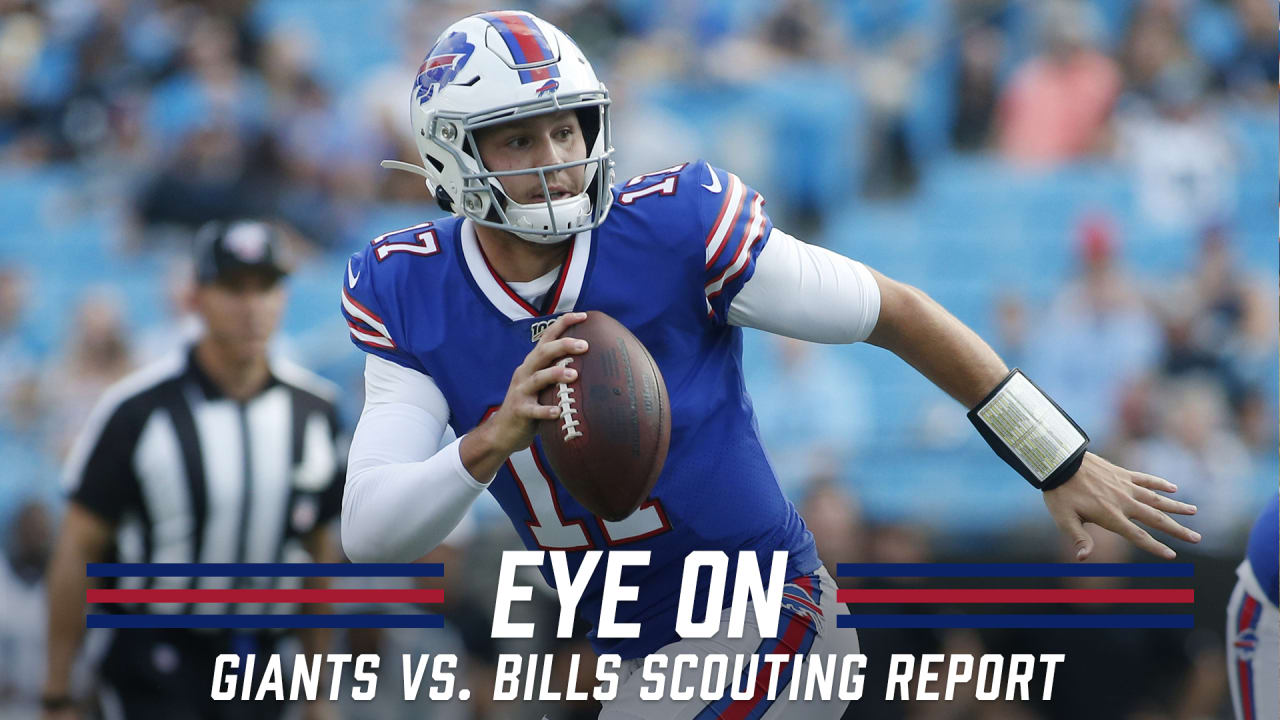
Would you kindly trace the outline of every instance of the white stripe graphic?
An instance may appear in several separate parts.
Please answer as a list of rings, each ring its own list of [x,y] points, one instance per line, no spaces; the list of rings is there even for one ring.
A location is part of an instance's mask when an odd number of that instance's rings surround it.
[[[342,293],[342,303],[344,308],[350,315],[363,322],[390,341],[390,336],[389,332],[385,326],[370,314],[358,307],[349,296],[344,286]]]
[[[363,332],[349,326],[349,331],[354,338],[362,342],[372,345],[385,348],[396,348],[395,344],[390,340],[381,336]]]
[[[729,180],[729,189],[726,205],[729,209],[720,220],[706,246],[705,261],[708,268],[728,236],[737,219],[738,214],[741,210],[742,198],[745,191],[745,185],[732,173],[727,173]]]
[[[726,283],[743,270],[751,256],[750,249],[759,238],[763,230],[764,216],[762,210],[763,196],[757,195],[751,207],[751,219],[747,236],[743,242],[732,264],[723,271],[720,276],[706,286],[705,291],[708,297],[720,291]]]

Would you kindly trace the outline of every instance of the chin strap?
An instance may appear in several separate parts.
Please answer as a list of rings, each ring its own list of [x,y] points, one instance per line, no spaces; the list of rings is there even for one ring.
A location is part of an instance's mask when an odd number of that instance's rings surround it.
[[[395,160],[384,160],[379,164],[382,168],[394,170],[400,170],[414,174],[429,180],[431,179],[427,172],[423,167],[416,165]]]

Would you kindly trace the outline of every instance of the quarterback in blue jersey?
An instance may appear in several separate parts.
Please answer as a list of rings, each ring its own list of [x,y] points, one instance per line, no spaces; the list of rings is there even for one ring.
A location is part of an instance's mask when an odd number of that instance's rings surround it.
[[[573,40],[549,23],[524,12],[489,12],[464,19],[447,28],[424,60],[411,93],[411,121],[422,164],[383,163],[422,175],[435,200],[454,217],[381,235],[350,258],[343,280],[342,307],[354,345],[367,352],[365,408],[353,440],[343,512],[343,544],[353,561],[416,560],[439,543],[485,489],[498,500],[529,549],[565,551],[572,571],[590,550],[648,550],[649,565],[628,568],[621,579],[639,595],[617,606],[617,621],[640,623],[636,638],[591,636],[596,650],[624,658],[617,700],[606,702],[602,717],[839,717],[846,702],[803,703],[762,696],[653,701],[638,700],[639,662],[649,653],[856,654],[856,632],[836,629],[835,585],[818,560],[812,535],[779,487],[760,440],[742,375],[741,327],[751,327],[818,342],[870,342],[894,352],[967,407],[977,428],[1000,455],[1039,489],[1058,527],[1072,537],[1082,560],[1093,546],[1081,523],[1094,522],[1165,558],[1174,554],[1133,520],[1193,543],[1200,538],[1167,515],[1195,509],[1158,493],[1176,489],[1164,480],[1116,467],[1087,452],[1087,436],[1027,379],[1009,370],[985,343],[919,290],[896,282],[855,261],[804,243],[773,227],[760,195],[733,174],[696,160],[613,183],[608,93]],[[587,351],[583,341],[563,336],[588,310],[605,311],[631,330],[651,352],[670,390],[672,428],[669,455],[653,492],[634,514],[616,523],[592,517],[551,474],[535,438],[538,421],[559,417],[560,407],[539,404],[539,390],[577,375],[558,360]],[[692,551],[787,553],[783,614],[775,636],[680,638],[674,622],[684,560]],[[600,619],[605,573],[594,573],[577,608],[592,626]],[[785,689],[792,670],[784,664],[777,681]],[[461,437],[446,443],[446,425]]]

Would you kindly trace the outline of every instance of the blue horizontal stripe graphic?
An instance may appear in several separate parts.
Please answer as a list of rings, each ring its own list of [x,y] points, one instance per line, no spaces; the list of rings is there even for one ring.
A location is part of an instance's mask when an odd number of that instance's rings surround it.
[[[868,615],[839,615],[836,624],[841,628],[1009,628],[1017,629],[1050,628],[1090,629],[1193,628],[1193,616],[1188,614],[1121,614],[1079,615],[1033,614],[999,615],[964,614],[915,615],[909,614],[872,614]]]
[[[443,628],[443,619],[441,615],[419,614],[349,614],[258,615],[128,615],[89,614],[86,620],[86,628],[167,629],[260,629],[277,628],[288,629],[339,628]]]
[[[91,563],[86,566],[87,577],[443,577],[443,565],[439,563]]]
[[[839,563],[836,575],[845,577],[1193,577],[1195,572],[1191,563],[939,563]]]

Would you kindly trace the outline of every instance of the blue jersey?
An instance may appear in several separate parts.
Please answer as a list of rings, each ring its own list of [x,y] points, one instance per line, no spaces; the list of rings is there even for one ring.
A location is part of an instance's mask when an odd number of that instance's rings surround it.
[[[643,342],[657,362],[670,394],[672,427],[669,455],[651,497],[635,513],[620,522],[605,522],[586,511],[556,480],[538,444],[512,455],[489,487],[529,549],[565,550],[575,573],[585,550],[650,550],[650,565],[625,569],[622,583],[640,588],[637,601],[618,604],[617,621],[642,623],[640,638],[621,640],[591,637],[596,650],[637,658],[676,640],[675,617],[685,556],[694,550],[720,550],[729,554],[731,579],[738,550],[759,551],[762,571],[767,574],[772,550],[789,551],[788,579],[815,571],[820,565],[811,533],[780,489],[761,442],[743,377],[741,330],[726,323],[729,304],[748,279],[772,228],[760,195],[732,175],[699,161],[636,177],[614,187],[614,206],[599,229],[570,238],[568,256],[540,307],[532,307],[495,274],[469,224],[456,217],[382,235],[351,258],[343,284],[343,308],[354,343],[363,350],[431,376],[449,402],[451,424],[460,435],[475,427],[502,403],[513,372],[553,317],[568,311],[599,310],[617,319]],[[581,616],[594,624],[599,617],[606,558],[602,559],[580,603]],[[701,618],[704,591],[693,618]],[[542,573],[552,583],[548,561]]]
[[[1250,534],[1246,556],[1256,577],[1271,603],[1276,606],[1280,606],[1280,495],[1274,495],[1257,519]]]

